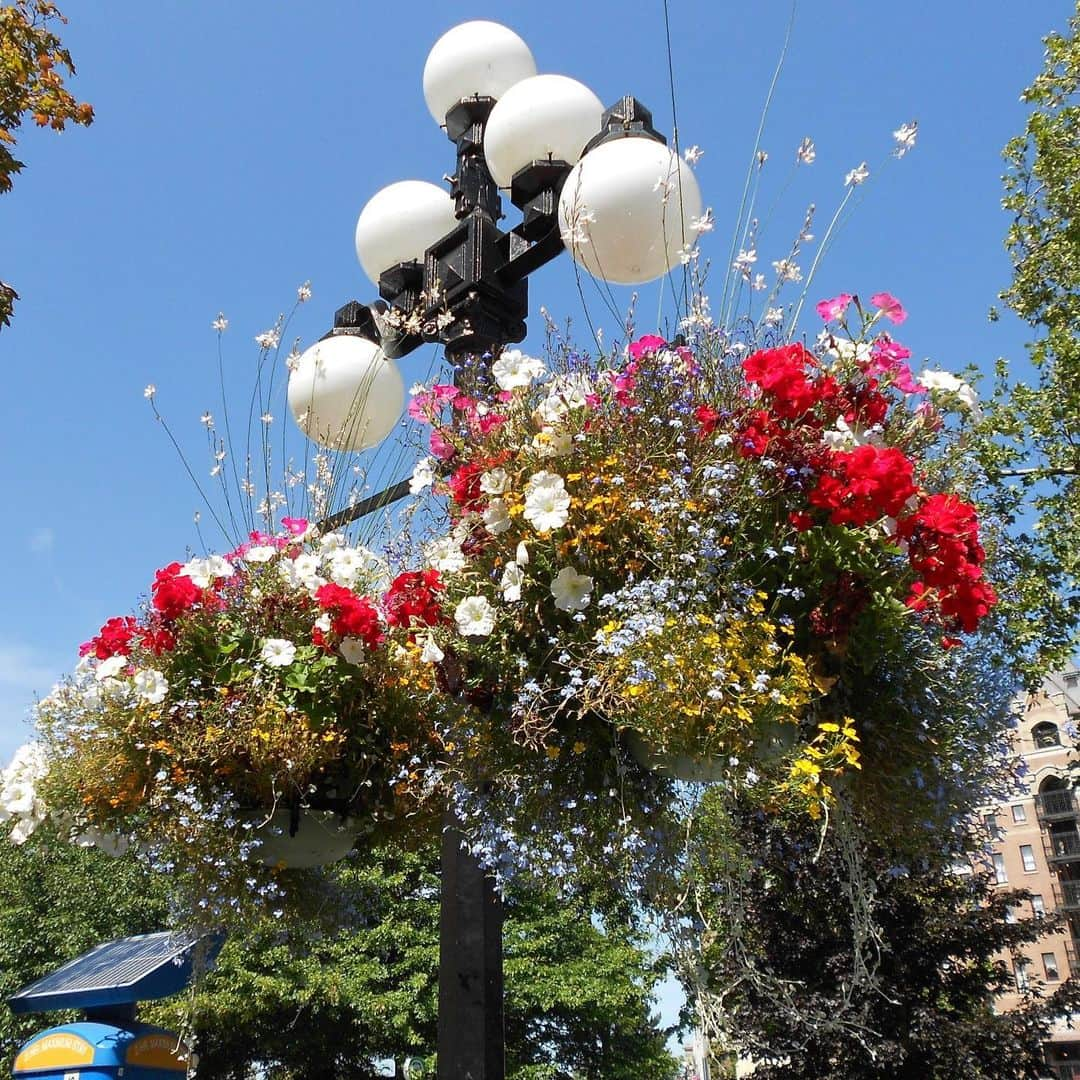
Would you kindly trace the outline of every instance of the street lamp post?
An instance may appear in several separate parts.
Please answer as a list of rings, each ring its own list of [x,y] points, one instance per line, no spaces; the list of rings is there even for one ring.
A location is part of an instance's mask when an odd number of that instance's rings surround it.
[[[423,181],[403,181],[381,190],[365,206],[356,225],[356,246],[361,265],[378,286],[380,299],[368,306],[354,300],[337,311],[333,330],[303,357],[290,378],[290,405],[308,437],[336,449],[363,449],[385,437],[394,361],[428,342],[443,344],[459,385],[484,382],[501,347],[525,339],[528,308],[527,276],[566,249],[588,273],[626,285],[653,280],[680,263],[680,253],[694,238],[694,219],[701,216],[701,197],[692,173],[653,127],[650,112],[631,96],[606,109],[588,87],[560,75],[538,75],[531,51],[515,33],[497,24],[478,20],[452,28],[434,45],[423,71],[427,105],[457,149],[449,193]],[[504,1080],[503,1024],[502,909],[492,879],[464,845],[459,823],[447,812],[442,845],[438,1051],[438,1080]],[[409,492],[403,481],[320,523],[332,529],[392,503]],[[504,232],[501,191],[521,213],[521,222]],[[471,369],[461,362],[468,356],[481,362]]]

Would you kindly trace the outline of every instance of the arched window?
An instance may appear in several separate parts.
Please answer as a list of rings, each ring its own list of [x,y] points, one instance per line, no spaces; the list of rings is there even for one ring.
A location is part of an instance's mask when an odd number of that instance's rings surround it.
[[[1035,725],[1031,730],[1032,738],[1037,749],[1047,748],[1060,745],[1060,738],[1057,725],[1049,721],[1045,721]]]

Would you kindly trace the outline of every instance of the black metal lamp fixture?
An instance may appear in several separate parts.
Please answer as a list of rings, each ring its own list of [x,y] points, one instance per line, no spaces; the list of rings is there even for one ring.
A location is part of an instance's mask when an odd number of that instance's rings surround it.
[[[529,274],[566,249],[587,272],[612,283],[637,284],[665,275],[694,242],[703,204],[694,175],[653,126],[650,112],[631,96],[608,108],[583,84],[560,75],[538,75],[531,51],[516,33],[498,24],[477,20],[454,27],[435,43],[424,69],[424,93],[430,112],[456,146],[456,167],[447,192],[433,184],[409,179],[378,191],[361,212],[356,231],[357,255],[381,295],[371,306],[352,301],[337,311],[332,332],[302,355],[289,378],[289,405],[306,435],[325,446],[358,451],[378,444],[400,416],[404,388],[394,361],[425,343],[442,343],[450,359],[489,355],[526,337]],[[439,996],[438,1071],[439,1080],[503,1080],[501,907],[492,884],[448,817],[444,835]],[[333,529],[407,495],[406,480],[320,523]],[[503,192],[522,214],[519,224],[501,229]]]

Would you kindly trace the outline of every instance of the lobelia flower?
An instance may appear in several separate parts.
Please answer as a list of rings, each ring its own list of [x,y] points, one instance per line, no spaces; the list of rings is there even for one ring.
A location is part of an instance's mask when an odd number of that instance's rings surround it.
[[[492,375],[501,390],[509,391],[530,386],[534,380],[544,374],[546,370],[542,361],[527,355],[516,349],[503,351],[492,366]]]
[[[168,682],[162,673],[151,668],[137,670],[133,678],[133,685],[136,691],[143,700],[150,704],[159,704],[165,700],[169,686]]]
[[[260,659],[270,667],[283,667],[291,665],[295,659],[296,651],[296,645],[287,639],[275,638],[269,638],[264,640],[260,654]]]
[[[495,610],[485,596],[476,595],[462,599],[455,609],[454,617],[459,632],[465,636],[489,636],[495,628]]]
[[[555,606],[560,610],[570,612],[582,611],[588,606],[593,585],[593,579],[587,575],[580,574],[570,566],[563,568],[551,583],[550,591],[555,601]]]
[[[539,532],[546,532],[563,527],[567,523],[571,501],[562,476],[542,469],[531,477],[525,488],[525,506],[523,517]]]

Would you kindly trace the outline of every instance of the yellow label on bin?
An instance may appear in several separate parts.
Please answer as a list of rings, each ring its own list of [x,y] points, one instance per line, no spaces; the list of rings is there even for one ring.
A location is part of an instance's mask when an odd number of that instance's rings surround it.
[[[150,1034],[139,1037],[128,1046],[124,1062],[129,1065],[172,1070],[186,1072],[187,1067],[186,1056],[186,1047],[179,1043],[176,1036],[167,1034]]]
[[[62,1032],[48,1035],[36,1040],[24,1048],[17,1057],[13,1065],[14,1071],[50,1068],[63,1068],[93,1064],[94,1052],[93,1045],[81,1037],[72,1033]]]

